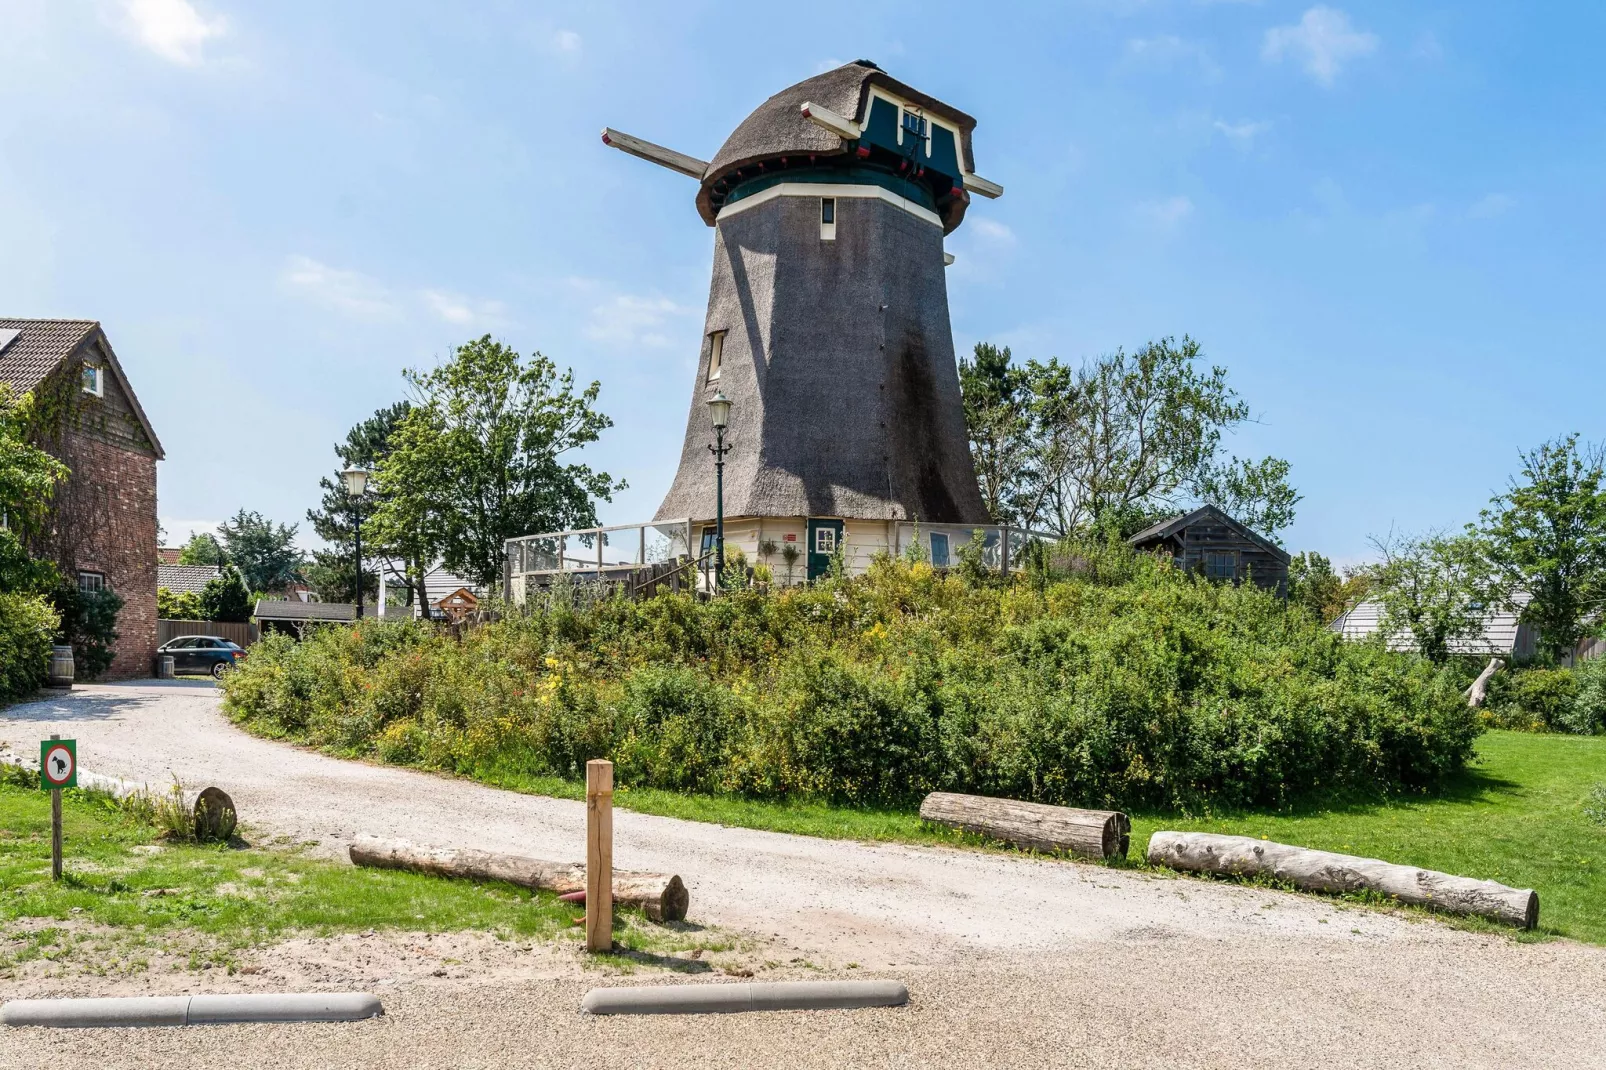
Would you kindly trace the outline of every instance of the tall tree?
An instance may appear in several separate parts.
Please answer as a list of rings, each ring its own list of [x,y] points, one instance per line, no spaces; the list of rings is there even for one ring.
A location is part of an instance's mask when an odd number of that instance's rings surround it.
[[[307,517],[317,535],[329,545],[329,549],[314,551],[312,564],[307,570],[308,578],[321,597],[329,601],[353,601],[356,591],[354,504],[338,473],[320,480],[322,497],[319,509],[308,511]],[[362,503],[365,558],[380,561],[379,576],[364,572],[364,594],[376,594],[381,577],[396,576],[408,588],[409,600],[424,600],[424,577],[431,563],[429,546],[409,527],[388,527],[371,523],[371,519],[388,494],[376,487]],[[343,466],[376,470],[390,453],[393,436],[412,406],[405,400],[380,410],[348,431],[345,441],[333,447]]]
[[[1195,491],[1201,502],[1215,505],[1246,525],[1276,540],[1277,533],[1291,524],[1295,514],[1295,506],[1301,498],[1288,481],[1291,465],[1285,460],[1269,456],[1255,463],[1235,456],[1223,463],[1208,465],[1197,481]]]
[[[48,515],[49,506],[57,485],[68,477],[66,467],[32,443],[29,428],[33,400],[28,396],[16,397],[7,385],[0,384],[0,591],[47,592],[58,579],[53,565],[33,559],[22,540],[41,531]]]
[[[1578,434],[1555,439],[1521,455],[1522,470],[1482,513],[1475,531],[1487,558],[1495,570],[1509,605],[1516,594],[1525,591],[1532,599],[1524,610],[1526,619],[1536,628],[1543,654],[1555,660],[1565,655],[1591,630],[1587,622],[1606,607],[1606,460],[1601,445],[1580,445]]]
[[[1419,537],[1390,534],[1387,538],[1372,540],[1381,560],[1368,570],[1373,592],[1383,606],[1383,633],[1394,636],[1408,636],[1419,653],[1438,664],[1448,660],[1457,640],[1476,636],[1481,630],[1494,594],[1488,562],[1478,541],[1470,537],[1435,534]]]
[[[228,562],[238,568],[251,591],[278,592],[298,580],[304,560],[302,553],[294,544],[297,525],[274,524],[259,513],[241,508],[233,518],[219,525],[219,532]]]
[[[407,531],[438,552],[447,567],[490,587],[500,581],[506,539],[535,532],[595,526],[597,500],[608,500],[626,484],[564,457],[594,441],[613,422],[594,407],[601,388],[596,381],[577,393],[571,371],[559,372],[555,364],[537,351],[528,360],[488,335],[456,348],[446,362],[433,370],[406,372],[418,398],[391,438],[391,453],[379,463],[377,484],[381,499],[374,515],[375,529],[387,540]]]
[[[1020,524],[1020,507],[1029,494],[1033,476],[1031,461],[1031,390],[1024,370],[1013,365],[1010,349],[977,342],[972,358],[959,361],[959,374],[970,446],[984,503],[994,523]]]
[[[208,533],[192,532],[184,546],[180,548],[178,564],[198,566],[222,566],[227,563],[227,555],[216,537]]]

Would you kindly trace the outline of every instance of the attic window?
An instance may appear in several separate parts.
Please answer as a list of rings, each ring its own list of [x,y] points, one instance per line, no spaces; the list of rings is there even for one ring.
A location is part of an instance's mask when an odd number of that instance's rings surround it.
[[[83,392],[98,397],[104,397],[104,372],[101,367],[88,363],[84,363],[82,371],[81,387]]]
[[[1205,553],[1204,558],[1204,567],[1206,578],[1213,580],[1236,580],[1237,566],[1236,553]]]
[[[723,343],[727,331],[721,330],[713,332],[709,335],[710,345],[710,353],[707,380],[712,381],[721,378]]]
[[[836,223],[835,216],[835,198],[825,197],[820,201],[821,211],[820,217],[821,223],[821,229],[820,234],[821,240],[834,240]]]

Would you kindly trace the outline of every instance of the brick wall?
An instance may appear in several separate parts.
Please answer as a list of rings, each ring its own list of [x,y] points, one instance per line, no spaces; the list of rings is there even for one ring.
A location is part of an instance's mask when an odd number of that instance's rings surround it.
[[[113,663],[105,677],[112,679],[150,676],[157,642],[157,490],[155,457],[148,452],[122,447],[91,433],[71,431],[65,435],[60,458],[73,472],[66,486],[58,490],[55,502],[55,556],[70,579],[80,571],[103,572],[108,585],[125,601],[117,622],[118,639]]]

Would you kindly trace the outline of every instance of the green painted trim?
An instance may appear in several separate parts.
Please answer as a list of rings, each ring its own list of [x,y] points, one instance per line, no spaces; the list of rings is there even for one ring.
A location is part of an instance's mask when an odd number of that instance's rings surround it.
[[[929,188],[917,182],[872,167],[848,165],[850,166],[786,169],[744,180],[726,194],[722,203],[728,205],[782,183],[856,184],[878,186],[933,212],[937,212],[937,206]]]

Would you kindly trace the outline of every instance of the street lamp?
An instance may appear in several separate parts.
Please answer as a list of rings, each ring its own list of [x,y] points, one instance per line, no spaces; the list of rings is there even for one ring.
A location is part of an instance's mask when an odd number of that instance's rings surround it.
[[[347,468],[340,473],[347,495],[351,499],[354,525],[356,576],[356,616],[360,622],[363,614],[363,587],[361,533],[361,500],[366,490],[371,472],[360,468]]]
[[[712,424],[716,437],[716,443],[708,447],[714,456],[716,472],[716,584],[722,584],[725,566],[723,508],[723,476],[724,456],[730,449],[724,442],[724,436],[728,423],[732,402],[721,393],[717,391],[715,396],[707,401]]]

